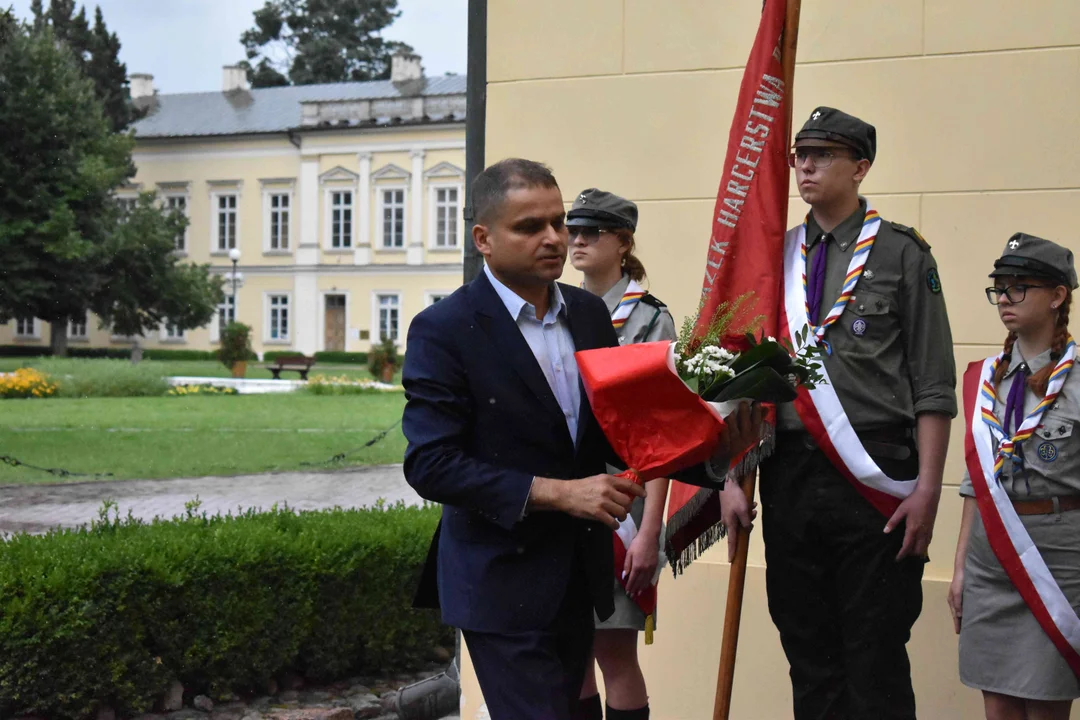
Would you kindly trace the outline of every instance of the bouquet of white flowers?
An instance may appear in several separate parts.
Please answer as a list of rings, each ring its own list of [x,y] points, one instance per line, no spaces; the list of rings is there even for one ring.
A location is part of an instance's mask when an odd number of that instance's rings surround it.
[[[727,402],[739,399],[776,403],[793,402],[801,385],[811,389],[824,380],[820,371],[822,348],[806,344],[809,328],[799,333],[796,339],[799,347],[794,348],[771,337],[755,336],[761,317],[747,318],[743,308],[750,297],[749,292],[730,303],[721,303],[714,314],[706,333],[696,334],[697,316],[686,319],[674,348],[675,367],[683,381],[703,399],[712,402]],[[721,341],[733,337],[741,337],[741,342],[725,347]]]

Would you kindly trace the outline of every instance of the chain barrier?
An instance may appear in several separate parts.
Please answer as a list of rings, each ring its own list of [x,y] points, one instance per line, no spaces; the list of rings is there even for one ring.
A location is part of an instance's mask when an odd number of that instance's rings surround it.
[[[101,478],[109,478],[114,477],[113,473],[108,472],[102,473],[80,473],[71,471],[61,468],[50,468],[42,467],[23,462],[9,455],[0,455],[0,461],[12,467],[22,467],[47,473],[59,477],[78,477]]]
[[[384,439],[384,438],[401,423],[400,418],[391,425],[378,433],[364,444],[355,448],[338,453],[324,461],[312,462],[303,462],[299,464],[304,467],[331,465],[341,462],[350,456],[373,446]]]
[[[62,468],[48,468],[26,463],[9,455],[0,455],[0,462],[13,467],[21,467],[46,473],[57,477],[68,478],[82,477],[89,478],[111,478],[115,477],[112,472],[94,473],[82,473],[70,471]],[[401,423],[400,418],[390,426],[382,430],[362,445],[336,454],[324,461],[308,462],[301,462],[300,465],[306,467],[332,465],[338,463],[355,454],[373,446],[381,441]]]

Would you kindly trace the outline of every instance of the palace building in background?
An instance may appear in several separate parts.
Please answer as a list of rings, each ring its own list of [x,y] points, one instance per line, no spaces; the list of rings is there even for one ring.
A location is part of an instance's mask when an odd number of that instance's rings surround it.
[[[242,68],[224,67],[221,92],[157,95],[151,75],[131,75],[131,92],[136,103],[149,106],[149,114],[136,124],[135,178],[116,193],[119,204],[133,203],[140,192],[155,191],[163,204],[186,212],[190,223],[175,252],[193,263],[209,263],[224,279],[225,300],[211,326],[184,332],[165,325],[157,335],[139,339],[140,346],[213,350],[222,324],[234,318],[251,326],[255,352],[289,350],[310,355],[318,351],[364,351],[387,336],[402,346],[411,317],[461,285],[463,250],[465,75],[424,78],[418,55],[396,55],[391,80],[257,89],[249,88]],[[92,316],[70,323],[70,346],[131,347],[133,338],[115,337]],[[33,318],[16,318],[0,326],[0,344],[49,345],[49,324]],[[235,274],[236,294],[234,306],[232,249],[241,251]]]

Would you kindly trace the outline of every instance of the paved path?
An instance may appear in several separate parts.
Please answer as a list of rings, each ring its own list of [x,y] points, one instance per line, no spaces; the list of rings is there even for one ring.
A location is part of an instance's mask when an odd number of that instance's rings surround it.
[[[223,477],[112,481],[68,484],[0,486],[0,533],[45,531],[56,526],[74,527],[95,520],[104,499],[117,501],[122,517],[130,511],[137,517],[148,520],[156,516],[169,517],[184,514],[186,502],[198,497],[202,503],[200,510],[213,514],[254,507],[268,509],[277,502],[301,510],[328,508],[371,506],[381,497],[391,503],[402,500],[409,504],[419,504],[421,500],[405,481],[400,464],[332,472],[295,472]]]

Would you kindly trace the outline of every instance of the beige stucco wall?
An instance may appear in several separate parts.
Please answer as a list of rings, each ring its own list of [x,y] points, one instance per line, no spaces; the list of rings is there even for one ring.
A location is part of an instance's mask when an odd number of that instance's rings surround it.
[[[983,295],[987,274],[1009,235],[1020,230],[1049,237],[1080,251],[1076,212],[1080,197],[1080,4],[1073,0],[868,0],[814,0],[803,4],[794,94],[797,123],[819,104],[840,107],[878,126],[879,155],[863,189],[885,217],[917,227],[935,248],[951,318],[959,368],[992,352],[1004,333]],[[680,319],[696,308],[714,202],[743,65],[752,43],[761,0],[549,0],[543,3],[489,1],[487,161],[517,154],[551,164],[568,200],[585,187],[598,186],[625,195],[640,204],[639,244],[654,290]],[[641,651],[656,719],[697,719],[711,716],[728,565],[715,549],[696,562],[682,578],[662,580],[660,625],[654,645]],[[958,683],[955,640],[945,602],[960,514],[956,486],[961,474],[961,423],[955,423],[944,492],[924,587],[925,605],[910,646],[920,717],[935,720],[982,717],[980,695]],[[732,718],[764,720],[791,717],[787,666],[765,606],[764,561],[760,537],[753,538]],[[465,672],[463,717],[473,719],[481,702],[473,675]],[[793,189],[788,222],[793,225],[807,211]]]

